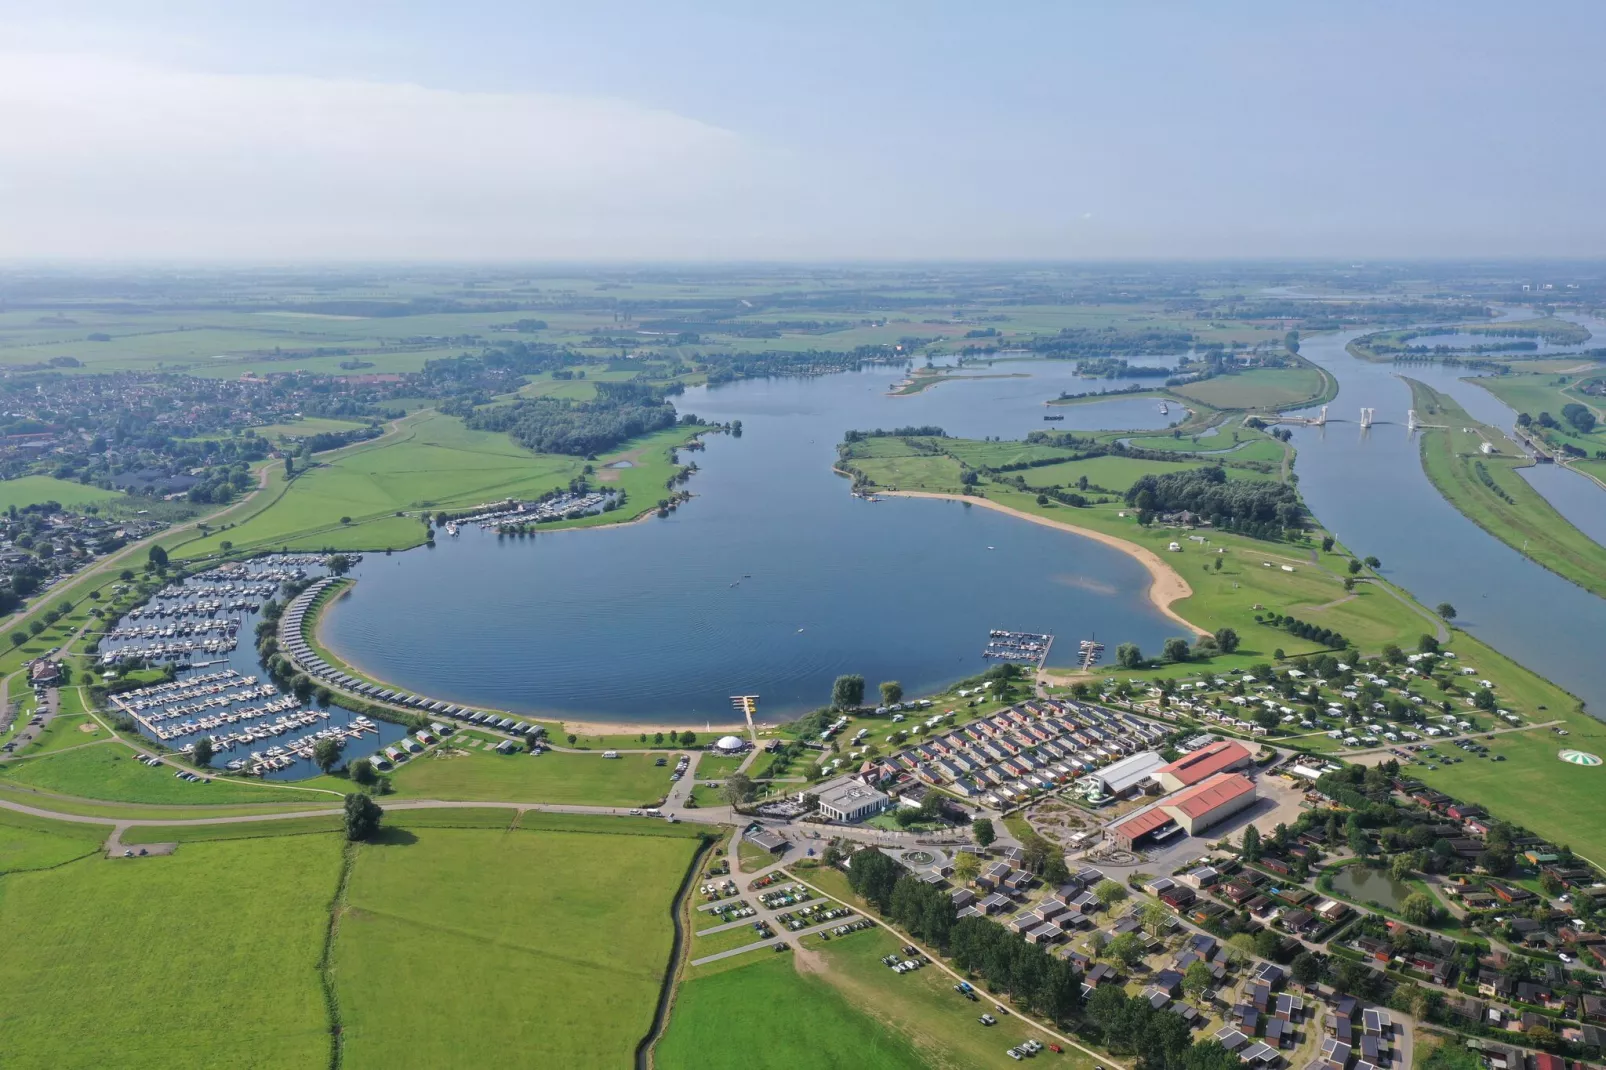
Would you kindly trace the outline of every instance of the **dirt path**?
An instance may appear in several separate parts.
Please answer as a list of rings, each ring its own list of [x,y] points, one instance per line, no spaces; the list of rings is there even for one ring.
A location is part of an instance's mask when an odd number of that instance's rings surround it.
[[[1164,614],[1197,635],[1209,634],[1179,614],[1171,607],[1174,602],[1191,597],[1193,592],[1186,580],[1172,567],[1151,550],[1110,534],[1033,514],[982,498],[933,492],[876,490],[879,495],[964,502],[995,510],[1027,521],[1091,539],[1128,555],[1144,566],[1150,574],[1151,582],[1148,593],[1151,603]]]

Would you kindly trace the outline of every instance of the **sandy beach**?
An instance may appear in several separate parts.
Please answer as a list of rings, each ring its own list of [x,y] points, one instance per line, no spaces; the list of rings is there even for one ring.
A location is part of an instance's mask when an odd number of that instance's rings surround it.
[[[658,730],[682,732],[690,730],[697,734],[699,745],[713,741],[707,737],[710,732],[717,736],[732,734],[748,738],[748,728],[745,722],[738,722],[698,725],[677,722],[671,717],[662,722],[600,722],[563,719],[561,723],[565,731],[581,735],[616,735],[625,734],[633,736],[645,732],[650,736]],[[755,728],[761,732],[774,727],[767,723],[756,723]],[[535,714],[529,716],[533,719],[551,721],[555,719]]]
[[[963,502],[995,510],[1031,522],[1091,539],[1130,555],[1150,572],[1151,582],[1148,593],[1151,603],[1163,613],[1196,635],[1208,634],[1205,630],[1185,619],[1172,608],[1173,602],[1192,596],[1192,588],[1178,572],[1151,550],[1103,532],[1048,518],[996,503],[985,498],[931,492],[909,491],[893,491],[877,489],[876,495],[945,500]]]

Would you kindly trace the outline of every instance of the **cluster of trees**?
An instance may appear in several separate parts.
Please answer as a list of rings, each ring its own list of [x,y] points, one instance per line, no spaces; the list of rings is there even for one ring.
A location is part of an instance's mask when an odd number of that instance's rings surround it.
[[[1207,518],[1217,527],[1266,537],[1302,526],[1304,510],[1292,485],[1269,481],[1228,481],[1226,471],[1218,465],[1203,468],[1142,476],[1126,493],[1125,502],[1140,511],[1140,522],[1158,512],[1177,512],[1186,510]]]
[[[298,444],[298,452],[307,455],[334,450],[357,442],[369,440],[378,437],[382,434],[382,429],[377,425],[343,431],[333,432],[322,432],[302,437]]]
[[[1125,359],[1113,357],[1100,357],[1079,361],[1076,366],[1076,375],[1086,378],[1105,378],[1110,379],[1136,377],[1167,377],[1173,375],[1173,369],[1162,366],[1154,366],[1132,365]]]
[[[1194,1042],[1190,1026],[1177,1015],[1164,1010],[1156,1010],[1142,996],[1129,996],[1119,985],[1102,985],[1093,992],[1086,1005],[1085,1016],[1088,1023],[1098,1030],[1106,1047],[1119,1054],[1134,1054],[1143,1070],[1240,1070],[1242,1064],[1238,1057],[1212,1038]]]
[[[677,423],[676,411],[660,392],[642,384],[597,382],[597,399],[585,403],[553,398],[532,398],[472,413],[465,417],[466,425],[475,429],[506,432],[518,443],[537,452],[590,456],[606,451],[629,439],[669,428]],[[694,416],[680,422],[696,422]]]

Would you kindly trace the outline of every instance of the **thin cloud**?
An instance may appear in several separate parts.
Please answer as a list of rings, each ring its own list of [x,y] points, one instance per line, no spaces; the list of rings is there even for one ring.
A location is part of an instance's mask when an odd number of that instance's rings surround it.
[[[698,222],[745,209],[751,190],[775,172],[773,159],[731,131],[676,114],[612,99],[554,94],[464,92],[336,78],[196,73],[82,55],[0,55],[0,113],[8,116],[0,161],[0,256],[325,255],[607,255],[694,239]]]

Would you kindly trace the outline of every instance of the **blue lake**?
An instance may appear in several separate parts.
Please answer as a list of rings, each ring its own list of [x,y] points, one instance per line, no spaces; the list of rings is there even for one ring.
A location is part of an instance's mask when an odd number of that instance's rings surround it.
[[[360,583],[327,616],[323,636],[342,657],[386,681],[448,701],[514,710],[665,724],[731,720],[730,694],[759,694],[762,717],[793,714],[824,704],[836,674],[859,671],[871,684],[894,678],[915,695],[987,668],[982,650],[989,628],[1055,633],[1060,641],[1056,663],[1072,661],[1078,640],[1095,634],[1154,650],[1182,629],[1149,604],[1147,572],[1130,557],[1095,542],[959,502],[898,499],[870,503],[850,496],[848,481],[830,470],[846,429],[935,424],[958,436],[1019,438],[1032,429],[1161,428],[1183,416],[1174,402],[1163,416],[1154,400],[1130,398],[1045,409],[1045,399],[1090,388],[1063,363],[999,362],[992,372],[1031,372],[1031,377],[949,381],[914,396],[886,396],[901,373],[889,367],[819,378],[752,381],[685,392],[676,406],[714,421],[743,420],[743,437],[709,436],[690,487],[696,497],[667,519],[614,528],[502,539],[474,528],[427,548],[390,556],[372,555],[354,572]],[[1045,412],[1067,417],[1046,424]]]

